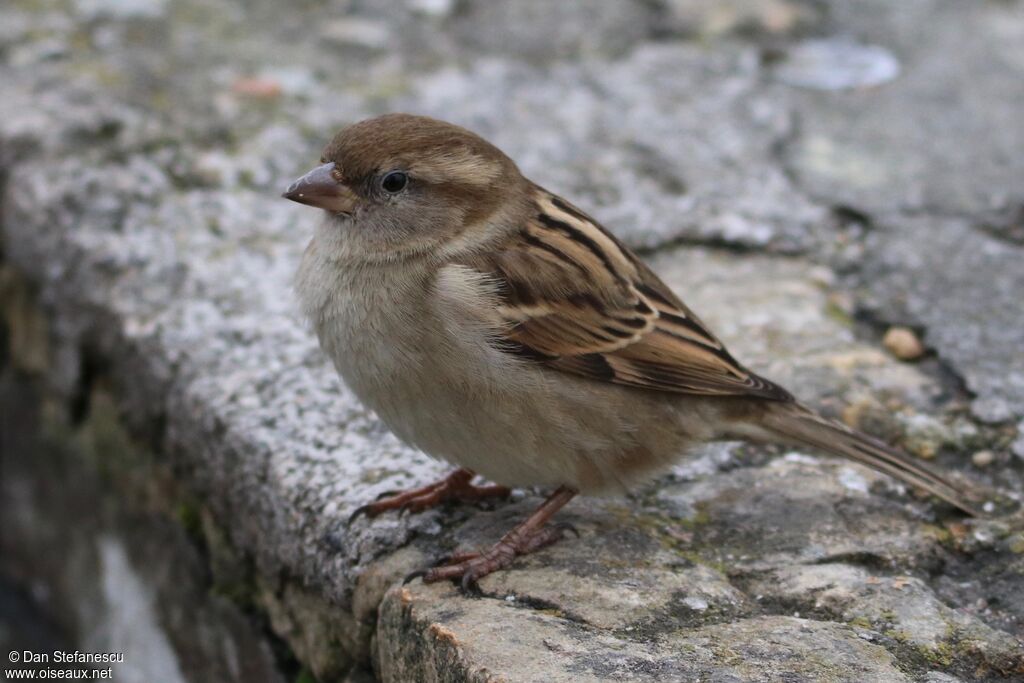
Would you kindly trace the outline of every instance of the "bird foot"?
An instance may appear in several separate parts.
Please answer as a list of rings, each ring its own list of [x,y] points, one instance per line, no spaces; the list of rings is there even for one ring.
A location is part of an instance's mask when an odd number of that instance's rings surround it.
[[[565,523],[544,527],[544,523],[576,494],[574,490],[563,487],[550,496],[530,517],[515,527],[488,549],[481,552],[458,553],[441,561],[440,566],[414,572],[405,577],[403,584],[420,577],[426,583],[455,579],[464,593],[479,592],[478,580],[491,573],[510,565],[516,557],[534,552],[559,540],[569,531],[578,537],[579,533],[571,524]]]
[[[470,483],[475,474],[471,471],[460,467],[442,479],[423,487],[393,494],[386,494],[375,502],[364,505],[355,510],[348,520],[349,525],[363,514],[371,518],[391,510],[399,510],[400,514],[420,512],[448,501],[476,502],[490,498],[503,498],[509,496],[511,492],[509,488],[496,485],[488,485],[478,486]]]

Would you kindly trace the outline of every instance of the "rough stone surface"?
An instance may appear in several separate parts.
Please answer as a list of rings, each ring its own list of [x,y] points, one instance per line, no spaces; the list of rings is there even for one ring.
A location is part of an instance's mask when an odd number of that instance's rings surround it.
[[[387,598],[380,614],[381,639],[382,676],[387,680],[488,680],[502,672],[515,671],[517,680],[542,680],[555,682],[624,680],[637,681],[686,681],[837,680],[883,682],[910,680],[895,667],[893,657],[885,648],[863,639],[855,627],[783,616],[758,617],[686,630],[661,639],[636,642],[627,634],[596,632],[586,624],[569,621],[547,611],[496,601],[463,601],[456,607],[444,606],[451,589],[431,587],[399,588]],[[531,652],[526,659],[519,652]]]
[[[817,2],[790,0],[516,3],[397,0],[319,4],[11,0],[0,9],[0,181],[3,427],[0,568],[39,602],[80,648],[127,649],[123,680],[492,680],[929,681],[1014,680],[1024,674],[1024,519],[1016,508],[1024,494],[1021,225],[1023,20],[1020,2]],[[335,127],[393,108],[432,114],[471,126],[504,147],[533,179],[576,200],[636,247],[751,367],[788,385],[802,399],[991,487],[991,520],[965,520],[858,466],[781,450],[728,444],[702,449],[628,499],[573,501],[560,516],[582,532],[483,580],[481,599],[464,598],[449,586],[398,585],[401,577],[445,552],[489,544],[539,501],[535,491],[489,510],[461,507],[345,525],[350,511],[383,491],[428,482],[445,468],[402,445],[341,385],[298,316],[289,282],[313,223],[308,210],[280,201],[279,190],[311,163]],[[886,354],[880,336],[892,325],[908,326],[934,351],[911,366]],[[994,456],[981,470],[970,457],[983,449]]]
[[[864,305],[881,317],[908,320],[926,330],[925,342],[956,369],[975,398],[973,405],[976,415],[990,421],[1004,421],[1024,412],[1024,355],[1021,350],[1024,339],[1023,307],[1020,294],[1024,289],[1024,247],[998,239],[977,229],[970,220],[925,216],[893,220],[893,224],[882,226],[867,239],[867,265],[860,274],[865,292]],[[979,274],[992,274],[990,278],[979,278]]]
[[[924,210],[939,213],[975,213],[1021,204],[1024,160],[1016,151],[1024,147],[1024,133],[1015,110],[1024,95],[1024,55],[1019,2],[985,3],[976,7],[950,0],[891,3],[873,0],[863,3],[830,2],[836,34],[853,34],[865,44],[885,47],[901,64],[899,78],[873,87],[855,87],[839,92],[797,91],[800,133],[787,147],[785,156],[800,185],[827,203],[840,203],[866,211]],[[790,52],[788,47],[779,59],[780,70],[787,64]]]

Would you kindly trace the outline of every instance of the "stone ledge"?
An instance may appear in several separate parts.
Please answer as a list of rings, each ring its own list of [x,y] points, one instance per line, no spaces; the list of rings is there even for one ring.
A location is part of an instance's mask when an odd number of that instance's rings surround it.
[[[261,680],[305,670],[327,681],[375,673],[385,680],[686,679],[758,680],[775,676],[833,680],[922,680],[938,671],[970,679],[1010,679],[1021,670],[1021,517],[967,523],[895,490],[890,481],[844,463],[728,445],[700,451],[665,478],[627,500],[573,502],[564,513],[584,533],[483,581],[484,600],[468,600],[446,586],[396,588],[399,578],[444,550],[488,544],[538,500],[531,492],[493,511],[461,508],[345,526],[349,512],[382,491],[429,481],[444,468],[396,442],[341,385],[297,317],[289,282],[309,230],[309,215],[278,200],[276,191],[311,158],[328,130],[383,106],[459,116],[508,147],[534,177],[592,203],[626,240],[649,251],[654,265],[750,365],[815,401],[886,434],[956,470],[973,450],[993,449],[999,457],[990,470],[1007,497],[1021,496],[1021,475],[1009,458],[1012,426],[978,424],[948,399],[957,391],[935,367],[897,363],[854,325],[857,292],[805,255],[822,254],[847,267],[863,258],[862,215],[847,209],[855,225],[827,221],[830,191],[786,168],[786,146],[803,140],[793,118],[822,105],[767,80],[753,46],[728,39],[704,46],[684,41],[555,62],[544,68],[470,50],[473,65],[405,73],[385,57],[365,58],[340,75],[318,48],[291,42],[289,19],[267,7],[244,39],[220,9],[167,22],[147,16],[94,16],[81,23],[62,3],[26,9],[20,4],[0,11],[5,99],[0,104],[4,302],[13,404],[30,384],[60,451],[34,444],[40,428],[21,420],[11,432],[27,439],[3,454],[21,475],[4,479],[3,518],[19,521],[3,563],[58,588],[80,566],[93,592],[109,586],[111,599],[91,602],[54,588],[55,605],[93,647],[125,648],[130,620],[98,630],[88,612],[134,596],[151,610],[137,660],[163,668],[121,672],[127,680]],[[83,502],[68,510],[41,494],[58,463],[67,461]],[[223,45],[256,70],[256,85],[219,66]],[[82,564],[42,563],[37,558],[60,546],[81,548]],[[507,91],[521,106],[503,109],[476,96],[487,88]],[[194,636],[209,631],[218,641],[192,666]],[[618,195],[609,175],[624,167],[637,195]],[[969,368],[978,358],[957,346],[955,366]],[[113,512],[93,525],[90,499]],[[982,301],[952,317],[986,316]],[[160,73],[166,55],[189,68]],[[267,61],[270,53],[291,55],[287,67]],[[185,580],[159,566],[190,567]],[[554,98],[564,105],[554,118],[545,104]],[[232,648],[255,669],[241,670]],[[882,286],[872,296],[895,298]]]

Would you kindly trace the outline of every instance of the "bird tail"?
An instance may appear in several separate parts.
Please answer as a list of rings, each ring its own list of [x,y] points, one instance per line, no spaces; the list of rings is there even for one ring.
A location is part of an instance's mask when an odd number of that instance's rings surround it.
[[[923,489],[946,501],[972,516],[980,516],[960,487],[925,464],[871,436],[856,431],[837,421],[828,419],[799,404],[790,404],[768,413],[762,425],[786,441],[815,448],[856,461],[894,477],[912,486]]]

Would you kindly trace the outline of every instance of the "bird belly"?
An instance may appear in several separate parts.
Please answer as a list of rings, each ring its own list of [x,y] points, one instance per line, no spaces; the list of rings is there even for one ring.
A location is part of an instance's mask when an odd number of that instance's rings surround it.
[[[585,493],[617,493],[669,467],[693,442],[711,439],[706,402],[600,382],[560,372],[497,350],[485,336],[459,329],[429,313],[429,303],[379,286],[362,288],[358,282],[340,282],[331,305],[319,309],[315,325],[322,346],[349,387],[400,439],[432,456],[472,470],[491,481],[508,486],[570,486]],[[387,303],[374,298],[390,297]]]
[[[645,391],[596,382],[559,373],[553,382],[555,371],[493,351],[475,355],[452,349],[433,348],[425,338],[408,344],[392,336],[378,344],[352,346],[343,354],[334,354],[342,378],[400,439],[432,456],[469,469],[494,482],[509,486],[570,486],[585,493],[619,493],[665,469],[685,453],[687,446],[703,437],[701,422],[686,418],[674,402]]]

